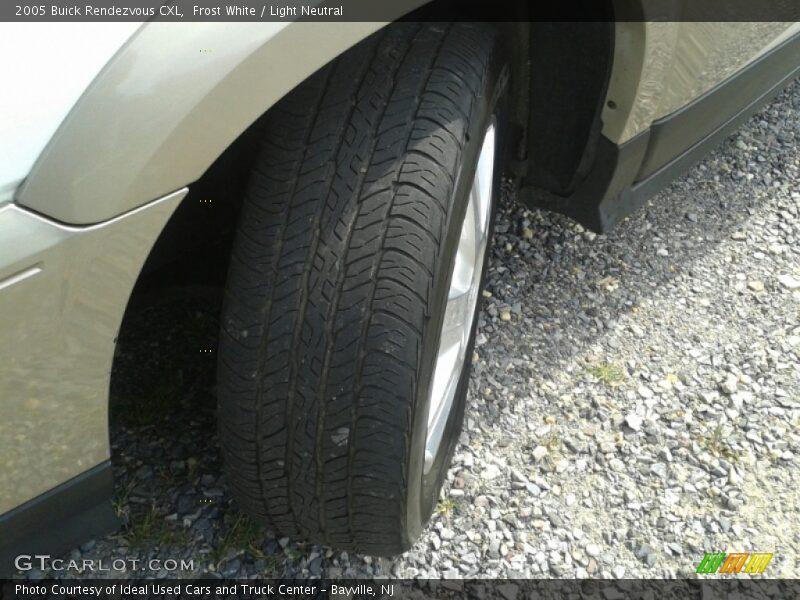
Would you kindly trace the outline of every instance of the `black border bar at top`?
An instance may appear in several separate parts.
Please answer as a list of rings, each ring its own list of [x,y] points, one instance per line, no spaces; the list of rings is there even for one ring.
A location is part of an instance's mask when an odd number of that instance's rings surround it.
[[[662,22],[800,22],[800,0],[433,0],[241,0],[9,0],[0,4],[0,21],[11,22],[106,21],[241,22],[321,21],[336,22],[415,20],[435,21],[542,22],[652,21]]]

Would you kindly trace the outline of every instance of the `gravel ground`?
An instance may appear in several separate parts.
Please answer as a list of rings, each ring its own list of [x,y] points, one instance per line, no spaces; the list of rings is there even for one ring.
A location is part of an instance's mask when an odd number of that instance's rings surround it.
[[[774,551],[767,575],[800,578],[800,514],[798,510],[800,419],[800,86],[796,84],[733,135],[712,155],[609,234],[598,236],[559,216],[526,210],[505,199],[498,221],[474,361],[467,420],[442,499],[429,529],[411,551],[393,561],[350,555],[323,547],[300,545],[259,529],[233,507],[217,454],[212,383],[214,332],[214,297],[198,295],[138,311],[121,338],[120,361],[113,392],[120,405],[115,414],[115,469],[121,486],[114,506],[127,525],[121,532],[72,550],[71,558],[194,558],[196,571],[227,576],[427,577],[671,577],[692,575],[705,551]],[[135,574],[166,577],[166,569]]]

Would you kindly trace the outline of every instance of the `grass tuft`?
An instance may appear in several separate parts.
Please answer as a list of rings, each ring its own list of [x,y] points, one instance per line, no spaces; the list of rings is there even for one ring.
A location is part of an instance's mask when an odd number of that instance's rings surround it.
[[[737,458],[737,454],[733,451],[727,442],[728,433],[722,425],[718,425],[708,436],[702,438],[701,443],[710,453],[719,458],[723,458],[731,462],[735,462]]]
[[[609,387],[616,387],[622,384],[626,378],[626,374],[623,368],[618,365],[611,363],[601,363],[601,364],[589,367],[587,372]]]
[[[260,546],[265,537],[264,527],[246,515],[238,514],[231,521],[227,529],[218,536],[216,545],[212,553],[212,559],[216,564],[228,554],[232,552],[247,551],[255,557],[263,559],[267,558],[261,550]]]
[[[458,503],[449,496],[438,503],[436,509],[436,513],[446,517],[450,516],[458,507]]]
[[[190,541],[188,532],[168,522],[163,515],[159,514],[154,503],[147,512],[134,519],[125,532],[125,537],[132,548],[142,548],[150,546],[186,546]]]

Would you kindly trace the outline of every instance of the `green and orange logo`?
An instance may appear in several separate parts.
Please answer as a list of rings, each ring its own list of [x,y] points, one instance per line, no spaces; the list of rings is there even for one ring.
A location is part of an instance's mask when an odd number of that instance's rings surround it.
[[[773,557],[773,553],[728,553],[719,552],[715,553],[706,553],[696,570],[697,574],[711,574],[715,573],[730,574],[737,574],[741,572],[751,574],[760,574],[764,572],[767,566]]]

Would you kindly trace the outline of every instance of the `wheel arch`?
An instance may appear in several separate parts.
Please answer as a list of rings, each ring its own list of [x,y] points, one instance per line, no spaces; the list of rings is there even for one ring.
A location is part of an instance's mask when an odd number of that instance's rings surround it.
[[[81,97],[39,157],[14,199],[20,204],[64,223],[80,226],[102,222],[197,181],[269,108],[330,60],[389,23],[361,22],[194,23],[191,28],[179,23],[151,22],[142,27],[106,66]],[[525,1],[513,0],[508,5],[509,22],[500,23],[509,50],[512,74],[513,171],[531,185],[563,193],[592,159],[592,149],[605,119],[601,119],[614,49],[614,26],[610,23],[590,24],[566,23],[556,32],[545,23],[525,23],[529,9]],[[451,0],[404,0],[395,6],[397,18],[412,12],[413,19],[447,15]],[[595,49],[603,54],[602,74],[581,85],[580,102],[568,105],[536,90],[564,90],[579,83],[591,70]],[[541,160],[544,147],[560,149],[546,161]],[[557,125],[568,120],[569,137]],[[612,0],[608,0],[608,15],[613,20]],[[559,57],[543,69],[548,57]],[[569,39],[560,36],[562,31],[570,31]]]
[[[36,162],[14,199],[20,204],[62,222],[81,226],[105,221],[197,180],[260,115],[324,64],[386,24],[380,23],[291,22],[283,23],[195,23],[191,28],[179,23],[150,22],[141,28],[104,68],[69,113]],[[407,0],[403,5],[412,8],[425,0]]]

